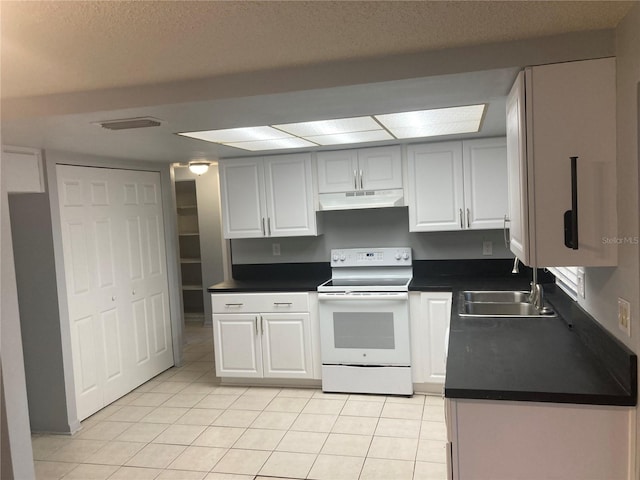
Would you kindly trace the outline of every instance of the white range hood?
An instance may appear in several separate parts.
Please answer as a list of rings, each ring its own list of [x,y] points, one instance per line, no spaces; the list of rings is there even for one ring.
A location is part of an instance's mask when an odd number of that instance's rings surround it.
[[[371,208],[378,208],[404,206],[404,198],[402,189],[395,189],[391,190],[375,190],[351,192],[319,194],[319,198],[320,210],[341,210]]]

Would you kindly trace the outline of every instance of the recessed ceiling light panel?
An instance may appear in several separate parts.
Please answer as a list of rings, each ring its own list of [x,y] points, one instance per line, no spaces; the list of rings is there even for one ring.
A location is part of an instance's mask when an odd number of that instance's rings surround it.
[[[244,142],[236,142],[224,143],[224,145],[251,151],[273,150],[312,147],[317,146],[317,144],[295,137],[288,138],[278,139]]]
[[[466,106],[398,113],[379,115],[374,117],[397,138],[413,138],[442,135],[478,132],[485,108],[485,104]]]
[[[277,139],[288,138],[292,138],[292,136],[286,133],[269,126],[258,126],[256,127],[250,127],[216,130],[189,132],[178,133],[180,135],[216,143],[246,142]]]
[[[305,137],[306,139],[314,142],[320,145],[325,145],[348,144],[370,142],[375,141],[392,140],[395,138],[385,130],[380,129],[378,130],[359,132],[325,135],[309,136]]]
[[[340,119],[335,119],[276,125],[274,127],[300,137],[307,137],[321,135],[327,135],[378,130],[382,130],[379,124],[370,116],[364,117],[356,117]]]

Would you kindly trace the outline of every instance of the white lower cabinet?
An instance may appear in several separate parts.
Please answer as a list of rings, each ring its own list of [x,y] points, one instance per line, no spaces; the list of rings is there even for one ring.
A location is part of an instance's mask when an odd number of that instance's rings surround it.
[[[311,320],[307,293],[259,293],[245,294],[212,294],[213,316],[213,328],[216,375],[222,377],[286,378],[299,379],[313,378],[312,344],[311,339]]]
[[[411,345],[412,359],[412,374],[414,383],[422,383],[435,385],[438,392],[442,390],[445,378],[446,364],[446,356],[451,312],[452,292],[411,292],[410,298]]]
[[[450,480],[488,479],[497,480],[532,480],[547,479],[570,480],[625,480],[633,477],[633,452],[629,442],[631,425],[635,423],[635,408],[629,407],[481,400],[445,399],[445,415],[447,420],[448,450],[447,466]]]

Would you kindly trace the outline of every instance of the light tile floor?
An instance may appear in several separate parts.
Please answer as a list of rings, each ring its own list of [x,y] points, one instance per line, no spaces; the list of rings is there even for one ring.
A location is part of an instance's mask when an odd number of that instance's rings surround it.
[[[446,479],[444,410],[442,397],[415,395],[410,398],[366,395],[324,394],[318,389],[307,389],[221,386],[214,375],[211,327],[188,326],[185,332],[185,366],[167,370],[129,394],[82,422],[83,429],[72,437],[56,435],[33,435],[32,439],[37,479],[76,479],[241,480],[282,478],[328,480],[442,480]]]

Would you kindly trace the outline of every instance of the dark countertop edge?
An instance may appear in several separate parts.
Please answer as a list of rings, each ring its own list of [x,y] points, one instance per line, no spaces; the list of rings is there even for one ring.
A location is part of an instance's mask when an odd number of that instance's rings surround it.
[[[298,283],[284,282],[279,283],[278,281],[268,283],[244,281],[240,282],[232,281],[218,283],[207,288],[208,293],[224,293],[277,292],[315,292],[320,284],[329,279],[327,278],[323,279],[313,280]]]
[[[572,394],[557,392],[502,391],[473,389],[445,388],[445,398],[456,399],[500,401],[536,402],[547,403],[589,405],[614,406],[627,406],[632,407],[636,406],[636,400],[630,395],[609,395],[587,394]]]

